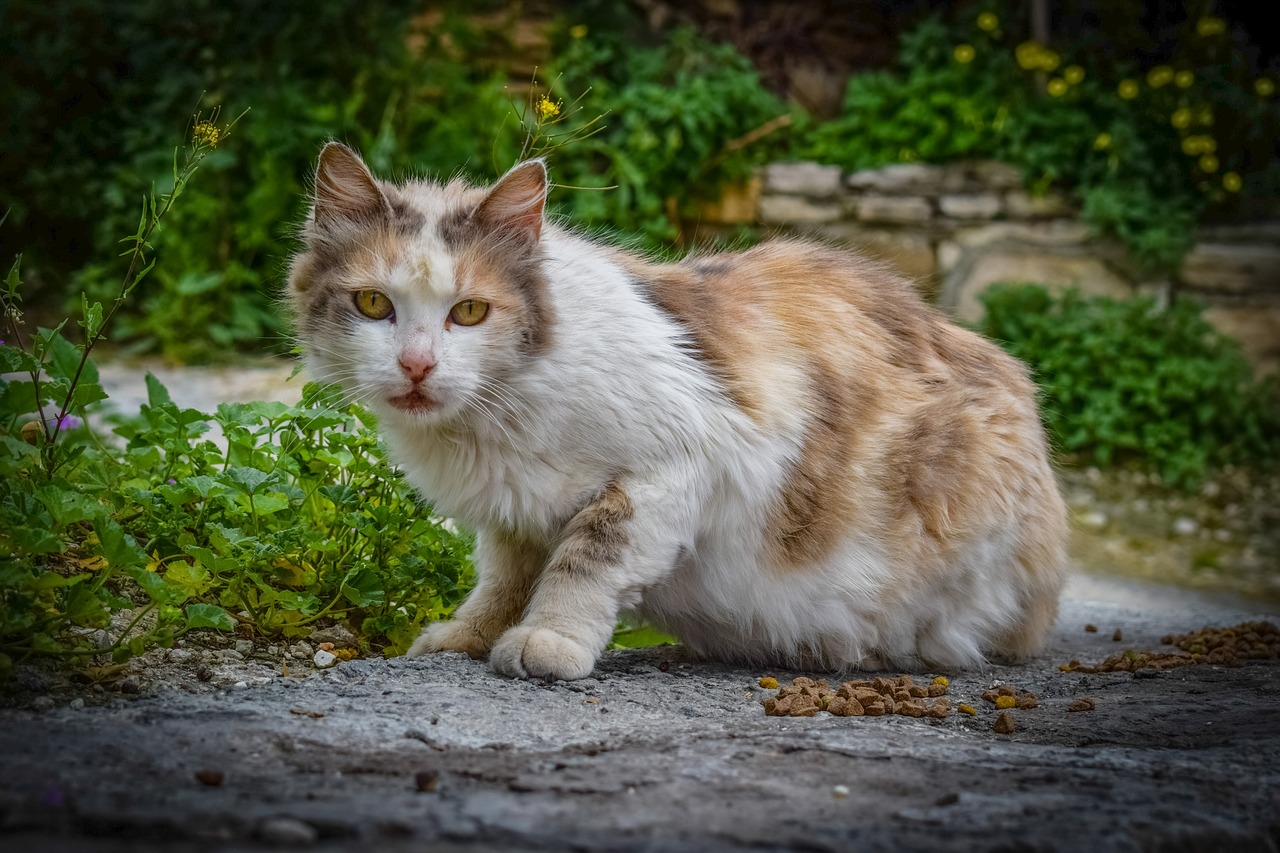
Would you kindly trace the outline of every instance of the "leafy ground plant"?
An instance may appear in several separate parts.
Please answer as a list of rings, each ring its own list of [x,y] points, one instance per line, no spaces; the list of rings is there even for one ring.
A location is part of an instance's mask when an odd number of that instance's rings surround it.
[[[67,323],[37,331],[29,343],[21,334],[22,289],[16,261],[1,293],[8,334],[0,349],[0,671],[33,653],[72,657],[106,655],[122,660],[195,629],[240,630],[295,637],[320,620],[343,619],[358,629],[369,649],[404,650],[423,622],[451,611],[469,580],[469,541],[418,505],[406,483],[388,467],[376,442],[371,415],[343,402],[336,389],[307,386],[302,404],[224,404],[211,414],[177,406],[154,377],[147,377],[149,404],[106,438],[91,423],[92,405],[105,399],[91,355],[113,317],[154,264],[151,239],[207,153],[224,139],[228,130],[213,118],[195,121],[191,143],[175,165],[172,191],[147,197],[137,233],[128,238],[127,265],[117,297],[108,306],[83,300],[80,344],[66,336]]]
[[[1236,343],[1212,327],[1194,301],[1180,298],[1164,310],[1149,299],[1117,300],[1104,297],[1088,298],[1073,290],[1056,297],[1041,285],[998,284],[982,295],[986,310],[982,331],[1029,364],[1041,388],[1043,415],[1057,448],[1108,465],[1131,461],[1156,471],[1167,484],[1186,487],[1197,484],[1211,468],[1231,463],[1259,467],[1274,465],[1280,453],[1280,392],[1275,383],[1255,380]]]

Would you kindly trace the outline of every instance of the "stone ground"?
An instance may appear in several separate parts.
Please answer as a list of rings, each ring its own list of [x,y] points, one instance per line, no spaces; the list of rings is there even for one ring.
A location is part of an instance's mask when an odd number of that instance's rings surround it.
[[[1162,635],[1236,623],[1277,611],[1265,603],[1083,574],[1073,578],[1045,653],[1020,666],[951,673],[950,700],[974,705],[978,714],[937,720],[888,717],[771,718],[763,714],[761,675],[786,681],[799,673],[746,669],[690,660],[678,646],[608,652],[587,681],[549,684],[506,680],[464,656],[348,661],[317,671],[295,647],[289,675],[282,673],[282,648],[238,647],[234,639],[190,637],[180,649],[152,653],[127,673],[98,670],[99,683],[76,683],[46,671],[21,667],[0,705],[0,847],[14,851],[251,850],[288,846],[325,850],[599,850],[603,851],[788,850],[1065,850],[1124,851],[1275,850],[1280,847],[1280,663],[1272,659],[1235,668],[1199,665],[1155,672],[1086,674],[1058,669],[1071,658],[1093,664],[1122,649],[1159,650]],[[1038,694],[1039,708],[1014,711],[1015,732],[994,733],[995,710],[980,694],[1000,681]],[[1093,711],[1068,712],[1069,703],[1088,696]],[[172,389],[185,394],[193,385],[181,375]]]
[[[1159,650],[1162,634],[1237,623],[1255,614],[1241,604],[1133,582],[1077,577],[1046,652],[1027,664],[951,673],[950,700],[975,705],[977,716],[781,718],[764,716],[759,677],[797,675],[696,662],[675,646],[608,652],[589,680],[548,684],[507,680],[459,654],[415,660],[355,660],[284,676],[277,662],[202,650],[196,640],[152,666],[133,694],[69,685],[32,670],[19,673],[26,696],[9,698],[35,707],[0,709],[0,845],[14,851],[250,850],[283,845],[329,850],[811,850],[1275,850],[1280,844],[1280,666],[1273,660],[1233,668],[1199,665],[1157,672],[1081,674],[1057,668],[1072,658],[1094,664],[1120,648]],[[1039,708],[1012,711],[1018,728],[1008,736],[991,731],[997,711],[979,695],[998,681],[1038,694]],[[1066,711],[1081,696],[1095,700],[1093,711]],[[199,680],[197,659],[218,663]]]

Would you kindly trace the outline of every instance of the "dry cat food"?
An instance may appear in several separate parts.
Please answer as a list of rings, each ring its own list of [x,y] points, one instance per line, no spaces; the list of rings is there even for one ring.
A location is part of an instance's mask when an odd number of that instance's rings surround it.
[[[1012,714],[1007,711],[1003,711],[997,717],[992,726],[993,731],[1003,734],[1010,734],[1015,731],[1016,725]]]
[[[822,710],[837,716],[880,716],[892,714],[914,717],[944,718],[949,714],[950,704],[944,697],[948,689],[947,679],[940,677],[927,684],[918,684],[909,674],[894,678],[880,677],[869,680],[854,680],[846,682],[833,690],[824,679],[815,680],[805,677],[796,677],[791,684],[779,687],[776,696],[763,700],[765,713],[770,716],[812,717]]]
[[[1025,710],[1037,707],[1038,699],[1035,694],[1025,691],[1019,691],[1009,684],[1000,684],[996,688],[985,691],[982,695],[983,699],[995,705],[998,710],[1018,709]]]
[[[1063,671],[1093,673],[1147,669],[1159,670],[1201,663],[1240,667],[1247,660],[1275,659],[1280,657],[1280,630],[1272,622],[1249,622],[1227,628],[1206,627],[1197,631],[1181,635],[1168,635],[1161,639],[1163,644],[1176,646],[1181,652],[1152,653],[1130,649],[1111,655],[1097,665],[1083,665],[1076,659],[1058,668]]]
[[[1082,697],[1074,700],[1066,709],[1070,712],[1078,712],[1091,711],[1095,709],[1095,703],[1092,698]]]

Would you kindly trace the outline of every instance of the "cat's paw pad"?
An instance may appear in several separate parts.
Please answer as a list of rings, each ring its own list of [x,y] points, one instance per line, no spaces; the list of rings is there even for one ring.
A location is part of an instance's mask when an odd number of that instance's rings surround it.
[[[495,645],[490,657],[491,667],[500,674],[521,678],[541,678],[551,680],[573,680],[587,677],[593,670],[596,656],[583,644],[549,629],[518,626],[506,632]]]
[[[405,656],[411,658],[442,651],[462,651],[473,658],[483,658],[489,651],[490,645],[481,635],[465,622],[456,620],[433,623],[427,626],[406,652]]]

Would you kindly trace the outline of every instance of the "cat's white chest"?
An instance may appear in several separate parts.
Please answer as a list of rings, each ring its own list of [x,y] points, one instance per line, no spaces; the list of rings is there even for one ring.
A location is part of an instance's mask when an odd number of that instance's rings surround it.
[[[557,462],[557,454],[551,450],[486,441],[474,434],[425,432],[387,429],[387,438],[393,461],[401,467],[409,481],[439,514],[457,519],[473,529],[494,527],[548,533],[572,513],[584,494],[599,485],[595,472]]]

